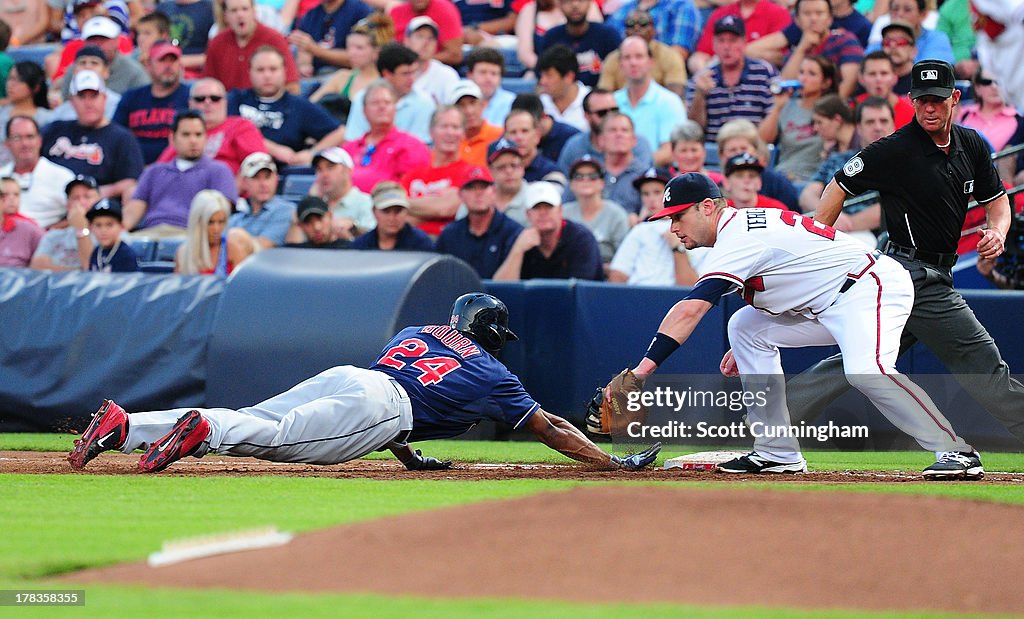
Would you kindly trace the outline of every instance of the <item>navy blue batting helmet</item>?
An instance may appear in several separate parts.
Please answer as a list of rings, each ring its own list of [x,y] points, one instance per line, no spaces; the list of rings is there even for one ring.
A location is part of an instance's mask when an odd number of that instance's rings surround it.
[[[483,293],[469,293],[459,297],[453,305],[449,326],[472,339],[489,352],[495,353],[501,350],[508,341],[514,341],[519,339],[508,327],[508,309],[502,301],[491,295]]]

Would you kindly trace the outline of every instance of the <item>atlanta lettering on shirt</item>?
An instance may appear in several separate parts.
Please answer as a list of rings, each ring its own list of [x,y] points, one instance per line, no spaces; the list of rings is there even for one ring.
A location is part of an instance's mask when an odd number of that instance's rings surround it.
[[[128,123],[129,128],[135,128],[146,125],[166,125],[170,127],[178,110],[171,108],[150,108],[133,111],[129,114]],[[170,133],[168,128],[167,135]]]
[[[479,355],[481,352],[474,342],[449,326],[445,325],[430,325],[422,328],[420,332],[432,335],[448,348],[464,359]]]

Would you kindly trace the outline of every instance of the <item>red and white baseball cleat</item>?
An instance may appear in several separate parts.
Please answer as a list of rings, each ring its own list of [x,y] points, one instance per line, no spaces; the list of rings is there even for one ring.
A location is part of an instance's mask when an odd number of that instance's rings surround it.
[[[145,473],[155,473],[163,470],[175,461],[195,453],[209,436],[211,431],[209,422],[195,409],[182,416],[165,436],[151,444],[139,461],[139,471]]]
[[[80,470],[90,461],[103,451],[118,449],[123,446],[128,434],[128,416],[121,406],[110,400],[104,400],[80,438],[75,441],[73,449],[67,459],[73,469]]]

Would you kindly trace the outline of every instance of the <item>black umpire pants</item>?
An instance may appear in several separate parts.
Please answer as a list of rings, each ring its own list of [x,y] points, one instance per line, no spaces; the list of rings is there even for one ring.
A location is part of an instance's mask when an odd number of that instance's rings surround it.
[[[901,339],[900,354],[904,353],[918,341],[922,342],[946,367],[968,393],[1019,440],[1024,442],[1024,385],[1010,376],[1008,366],[1002,359],[995,342],[962,297],[952,286],[952,276],[949,269],[938,268],[918,261],[894,257],[910,272],[915,288],[915,302]],[[851,388],[844,376],[842,358],[840,354],[829,357],[789,380],[786,389],[792,423],[811,422],[830,403]]]

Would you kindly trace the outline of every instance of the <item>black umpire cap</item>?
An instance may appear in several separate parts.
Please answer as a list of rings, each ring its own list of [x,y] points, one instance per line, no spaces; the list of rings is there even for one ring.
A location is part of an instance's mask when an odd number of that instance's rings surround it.
[[[666,187],[663,198],[663,208],[650,217],[647,221],[652,221],[673,215],[683,211],[707,198],[722,198],[721,190],[709,177],[697,172],[688,172],[672,178]]]
[[[949,98],[955,89],[955,79],[953,67],[948,62],[930,59],[916,62],[912,69],[912,81],[910,93],[910,98],[915,99],[925,96],[934,96],[944,99]]]

